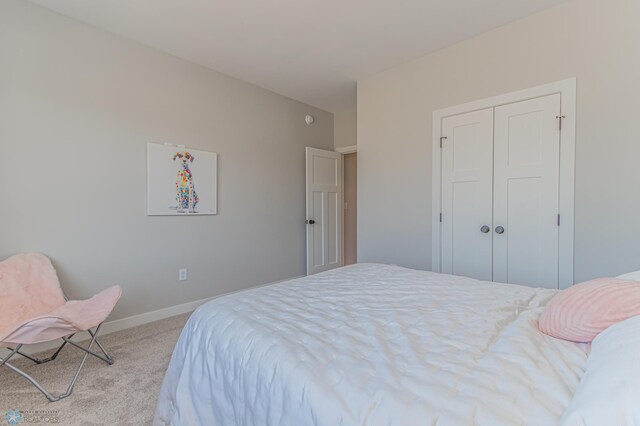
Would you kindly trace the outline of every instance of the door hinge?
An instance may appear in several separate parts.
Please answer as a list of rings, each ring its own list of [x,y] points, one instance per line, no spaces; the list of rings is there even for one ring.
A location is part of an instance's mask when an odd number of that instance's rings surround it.
[[[560,214],[558,214],[557,217],[557,226],[560,226]]]
[[[443,222],[443,215],[441,212],[439,215],[439,221],[442,222]]]
[[[555,118],[559,120],[559,130],[562,131],[563,121],[566,117],[565,115],[559,115]]]
[[[447,139],[447,137],[444,137],[444,136],[440,138],[440,148],[444,147],[443,146],[443,141]]]

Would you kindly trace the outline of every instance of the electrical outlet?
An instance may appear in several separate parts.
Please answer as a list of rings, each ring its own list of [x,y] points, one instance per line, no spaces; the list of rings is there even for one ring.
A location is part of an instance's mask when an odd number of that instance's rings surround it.
[[[179,269],[179,280],[182,281],[186,281],[187,279],[187,269]]]

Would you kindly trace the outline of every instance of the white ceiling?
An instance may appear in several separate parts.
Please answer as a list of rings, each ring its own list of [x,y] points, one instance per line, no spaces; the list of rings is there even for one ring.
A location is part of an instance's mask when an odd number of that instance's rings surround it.
[[[109,31],[331,112],[355,109],[357,80],[562,2],[564,0],[123,0],[29,0],[34,3]]]

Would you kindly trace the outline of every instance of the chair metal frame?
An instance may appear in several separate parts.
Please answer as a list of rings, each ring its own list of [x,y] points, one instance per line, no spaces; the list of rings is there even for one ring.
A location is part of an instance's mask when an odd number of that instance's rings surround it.
[[[86,361],[89,355],[91,355],[111,365],[115,362],[98,340],[97,337],[102,324],[99,324],[94,331],[87,330],[91,337],[90,342],[86,348],[71,340],[75,334],[60,338],[64,341],[59,348],[50,357],[43,359],[38,359],[28,355],[20,351],[24,344],[18,344],[15,348],[7,347],[10,353],[4,357],[0,356],[0,367],[5,366],[25,378],[30,382],[47,398],[49,402],[56,402],[71,395],[75,384]],[[30,360],[36,364],[43,364],[55,360],[63,349],[68,344],[69,344],[85,352],[85,353],[65,393],[54,396],[32,377],[28,374],[8,362],[14,355],[18,354]],[[95,342],[104,356],[101,355],[91,350]]]

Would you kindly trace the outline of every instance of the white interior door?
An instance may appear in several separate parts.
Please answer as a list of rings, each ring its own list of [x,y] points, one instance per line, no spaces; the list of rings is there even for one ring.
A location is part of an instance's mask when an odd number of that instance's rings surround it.
[[[495,111],[494,174],[494,221],[493,225],[494,247],[494,260],[493,281],[549,288],[558,288],[558,254],[559,232],[558,225],[560,132],[557,118],[560,114],[560,94],[543,97],[497,107]]]
[[[441,229],[441,272],[466,276],[484,280],[492,279],[492,196],[493,154],[493,108],[483,110],[442,119],[442,175],[441,204],[442,208]]]
[[[342,232],[342,157],[339,153],[306,147],[306,188],[307,242],[307,274],[313,274],[341,266],[342,256],[341,238]]]

